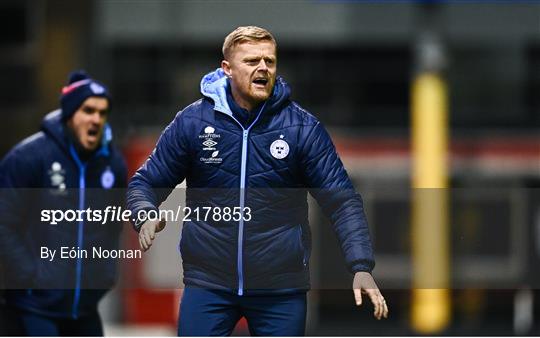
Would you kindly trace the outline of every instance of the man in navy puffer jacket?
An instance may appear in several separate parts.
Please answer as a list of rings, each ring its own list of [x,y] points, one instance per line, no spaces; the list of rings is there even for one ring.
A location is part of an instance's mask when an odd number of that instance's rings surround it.
[[[180,246],[183,261],[185,289],[181,304],[178,333],[182,335],[228,335],[241,316],[246,317],[251,333],[257,335],[304,335],[306,308],[306,291],[309,287],[309,257],[311,242],[308,220],[307,191],[311,193],[331,220],[350,271],[355,274],[353,285],[356,302],[360,305],[362,292],[368,294],[375,307],[375,317],[387,317],[387,306],[370,273],[374,266],[369,233],[360,196],[355,191],[329,136],[319,121],[289,98],[290,89],[283,79],[276,76],[276,43],[269,31],[253,26],[238,28],[226,37],[223,48],[224,60],[221,68],[206,75],[201,82],[202,98],[180,112],[162,134],[154,151],[129,182],[128,205],[134,215],[144,215],[158,207],[176,185],[187,179],[186,204],[192,211],[189,221],[184,222]],[[135,223],[141,247],[146,250],[151,246],[156,233],[164,227],[164,221],[141,217]],[[237,219],[229,219],[227,207],[238,212]],[[212,207],[209,218],[204,212],[204,207]]]
[[[61,109],[49,113],[43,120],[41,131],[27,138],[15,146],[0,162],[0,259],[4,270],[5,300],[9,315],[13,317],[11,324],[21,330],[15,334],[35,336],[60,336],[104,335],[97,309],[97,303],[114,283],[116,276],[116,262],[111,259],[92,259],[81,256],[61,258],[61,248],[93,251],[93,247],[105,249],[117,249],[121,224],[112,222],[104,224],[88,222],[85,215],[82,221],[64,221],[54,225],[42,221],[43,210],[84,210],[88,208],[104,210],[107,205],[116,206],[124,200],[120,188],[125,188],[127,181],[126,167],[120,152],[111,144],[112,133],[105,120],[111,104],[107,89],[82,71],[71,73],[69,82],[63,89],[61,97]],[[42,247],[57,251],[54,259],[44,258]]]

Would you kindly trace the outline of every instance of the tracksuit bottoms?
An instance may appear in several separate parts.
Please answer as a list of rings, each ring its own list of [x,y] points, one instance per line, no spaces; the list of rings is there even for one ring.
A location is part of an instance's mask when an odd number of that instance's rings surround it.
[[[301,336],[305,335],[306,309],[306,292],[282,295],[240,296],[223,291],[186,287],[181,300],[178,327],[178,336],[227,336],[231,334],[236,324],[242,317],[246,318],[251,336]]]
[[[9,319],[9,327],[7,328],[9,335],[24,336],[51,336],[55,337],[62,336],[103,336],[103,329],[101,320],[99,314],[96,312],[92,314],[75,319],[63,318],[58,318],[52,317],[14,308],[10,308]]]

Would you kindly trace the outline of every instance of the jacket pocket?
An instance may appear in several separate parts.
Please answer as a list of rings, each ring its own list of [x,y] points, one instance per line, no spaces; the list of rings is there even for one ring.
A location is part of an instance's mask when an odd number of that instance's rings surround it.
[[[185,222],[183,226],[181,239],[180,242],[180,252],[183,262],[189,264],[206,269],[215,265],[223,265],[223,259],[216,250],[218,246],[215,241],[217,240],[208,236],[205,232],[200,229],[201,225],[193,222]]]

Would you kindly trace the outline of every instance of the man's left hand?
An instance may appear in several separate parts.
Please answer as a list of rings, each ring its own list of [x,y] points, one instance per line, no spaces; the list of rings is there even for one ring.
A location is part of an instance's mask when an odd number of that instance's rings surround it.
[[[366,272],[357,272],[354,277],[353,284],[353,290],[356,303],[357,307],[362,305],[362,294],[367,294],[374,306],[374,315],[379,321],[382,317],[387,318],[388,314],[388,307],[385,300],[370,273]]]

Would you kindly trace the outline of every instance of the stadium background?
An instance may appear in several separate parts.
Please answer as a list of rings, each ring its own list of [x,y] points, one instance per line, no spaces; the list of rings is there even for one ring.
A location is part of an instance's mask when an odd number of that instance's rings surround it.
[[[200,76],[219,66],[223,37],[238,25],[256,24],[273,31],[279,45],[279,71],[292,87],[293,98],[317,115],[330,130],[348,170],[364,198],[377,256],[375,276],[390,305],[391,317],[381,322],[372,319],[370,305],[356,310],[349,286],[351,281],[332,233],[317,208],[313,210],[314,247],[312,277],[316,286],[311,293],[307,331],[311,335],[399,335],[416,333],[411,318],[411,178],[411,85],[423,61],[419,47],[427,38],[439,52],[438,65],[448,88],[449,134],[450,227],[452,286],[452,317],[444,329],[433,334],[478,335],[540,334],[537,321],[540,251],[540,43],[540,4],[533,1],[515,2],[444,2],[440,3],[337,1],[175,1],[49,0],[25,1],[5,0],[0,3],[0,100],[2,107],[0,154],[5,154],[16,142],[36,131],[44,114],[58,106],[59,91],[72,68],[84,68],[109,86],[115,98],[110,118],[117,142],[125,152],[132,173],[151,150],[160,131],[182,107],[199,98]],[[179,226],[170,224],[142,264],[124,265],[119,287],[101,304],[108,335],[173,335],[180,291],[169,288],[177,282],[180,269],[176,248]],[[121,287],[126,280],[137,280],[144,288]],[[134,245],[134,234],[125,230],[124,245]],[[236,334],[245,334],[245,324],[239,324]]]

